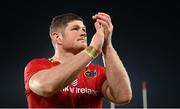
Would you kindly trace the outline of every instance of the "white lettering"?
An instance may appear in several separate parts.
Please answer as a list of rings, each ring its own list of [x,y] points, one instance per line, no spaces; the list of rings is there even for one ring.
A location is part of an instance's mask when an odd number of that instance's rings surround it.
[[[84,88],[79,89],[81,90],[81,93],[85,93],[86,92]]]
[[[89,88],[82,88],[74,87],[76,88],[72,87],[66,86],[68,87],[66,87],[60,91],[66,92],[70,91],[72,93],[76,93],[89,94],[96,95],[97,97],[97,91]]]
[[[70,86],[70,92],[73,93],[74,93],[74,88],[71,88]]]
[[[63,91],[64,92],[69,91],[68,86],[64,88]]]

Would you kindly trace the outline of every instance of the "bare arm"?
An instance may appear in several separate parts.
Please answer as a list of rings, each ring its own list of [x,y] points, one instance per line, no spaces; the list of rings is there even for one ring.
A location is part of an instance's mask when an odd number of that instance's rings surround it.
[[[58,91],[59,90],[64,88],[65,87],[75,79],[80,72],[80,71],[84,69],[85,67],[92,59],[88,54],[84,52],[81,52],[76,55],[70,58],[65,62],[50,69],[44,70],[42,70],[33,75],[30,79],[29,84],[30,89],[35,93],[41,96],[43,96],[47,97],[52,95]],[[102,48],[104,41],[104,36],[101,36],[105,34],[103,34],[102,27],[96,22],[95,24],[96,32],[92,39],[91,43],[89,44],[92,46],[98,51],[98,54],[100,54],[102,50]]]
[[[94,16],[92,17],[95,19],[103,26],[104,30],[104,39],[103,52],[103,56],[104,64],[106,69],[106,73],[107,79],[103,84],[102,89],[102,91],[105,97],[106,98],[112,102],[120,104],[127,103],[131,100],[132,96],[132,94],[129,77],[118,55],[112,45],[111,39],[113,30],[113,27],[110,16],[109,15],[105,13],[100,12]]]
[[[43,96],[50,96],[54,94],[58,90],[63,88],[73,81],[81,70],[83,70],[88,63],[92,60],[92,58],[88,56],[85,52],[82,52],[78,54],[69,59],[70,61],[65,62],[50,69],[44,70],[42,70],[38,72],[32,76],[29,82],[30,89],[37,94]],[[80,60],[82,61],[79,61]]]
[[[127,103],[131,100],[132,94],[131,90],[130,81],[127,73],[126,70],[123,65],[119,57],[116,52],[112,46],[107,46],[103,52],[104,62],[106,69],[106,73],[107,79],[104,83],[102,89],[103,92],[105,97],[115,103],[121,104],[126,103]]]

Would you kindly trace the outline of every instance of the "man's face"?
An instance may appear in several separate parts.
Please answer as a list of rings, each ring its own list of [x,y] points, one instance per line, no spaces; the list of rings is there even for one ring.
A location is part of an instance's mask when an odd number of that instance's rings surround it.
[[[62,44],[64,49],[74,51],[76,50],[79,51],[83,50],[87,45],[87,36],[86,29],[82,21],[78,20],[74,20],[74,21],[69,22],[65,29],[64,28],[63,40]]]

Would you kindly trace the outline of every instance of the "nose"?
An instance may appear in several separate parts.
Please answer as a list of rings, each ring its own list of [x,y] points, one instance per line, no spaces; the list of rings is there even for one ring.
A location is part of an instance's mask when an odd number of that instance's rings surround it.
[[[81,36],[82,36],[86,37],[87,35],[86,31],[83,27],[81,30]]]

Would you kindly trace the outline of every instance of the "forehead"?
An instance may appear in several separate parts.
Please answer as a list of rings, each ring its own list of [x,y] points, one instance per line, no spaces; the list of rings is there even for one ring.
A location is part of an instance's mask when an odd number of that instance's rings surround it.
[[[84,23],[82,21],[78,20],[74,20],[70,22],[69,22],[67,26],[68,27],[78,26],[81,27],[85,27]]]

